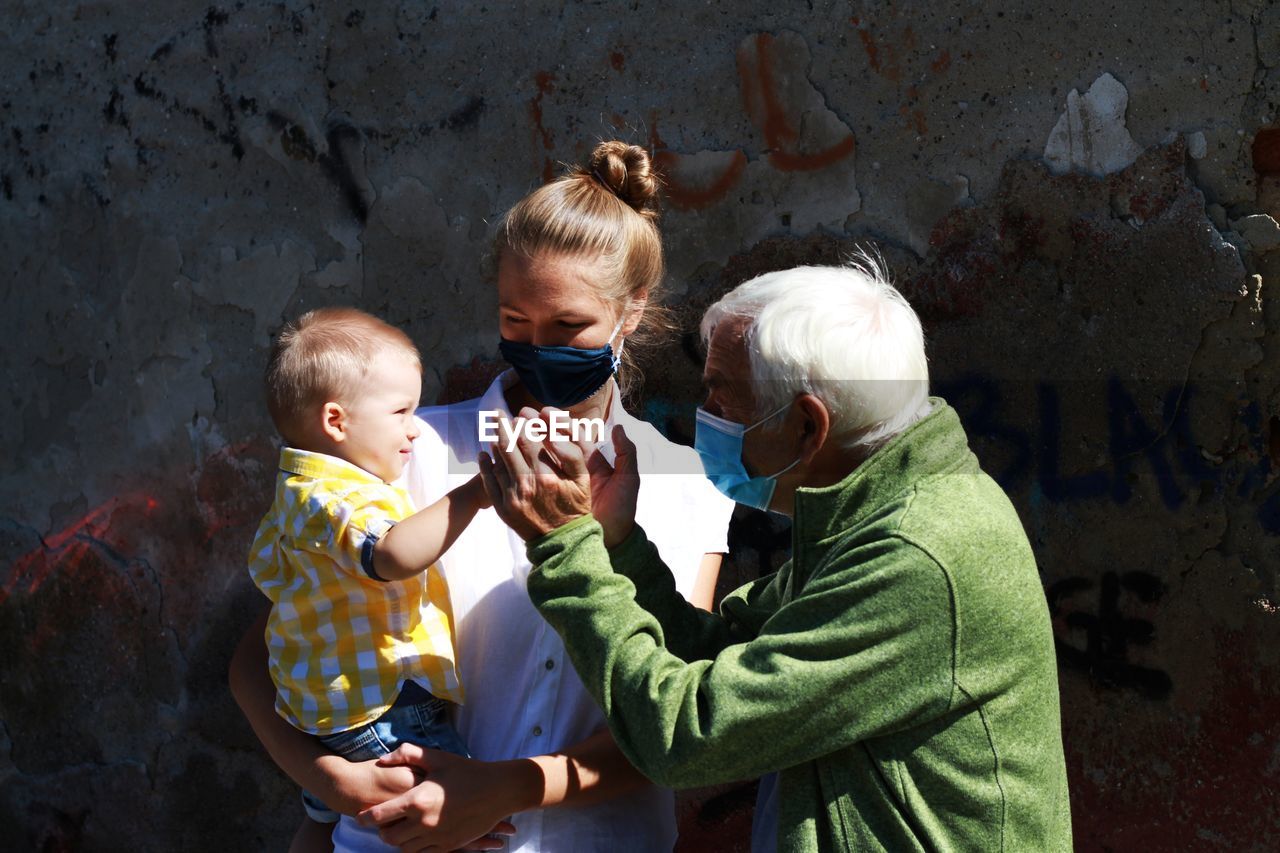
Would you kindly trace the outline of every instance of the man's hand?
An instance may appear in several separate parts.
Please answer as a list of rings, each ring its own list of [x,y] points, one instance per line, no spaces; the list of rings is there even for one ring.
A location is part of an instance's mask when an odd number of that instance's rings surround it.
[[[612,467],[598,450],[588,454],[587,468],[590,478],[592,513],[603,529],[605,546],[611,548],[622,542],[633,530],[638,495],[639,481],[635,446],[626,435],[622,425],[615,425],[612,435],[615,457]]]
[[[592,511],[592,486],[582,448],[571,442],[532,440],[523,429],[517,438],[516,447],[510,451],[499,445],[494,446],[492,458],[483,452],[480,456],[480,472],[487,491],[500,518],[526,541],[536,538]],[[521,418],[550,422],[550,408],[540,413],[526,407],[519,412]]]
[[[508,776],[495,765],[436,750],[428,750],[413,744],[403,744],[395,752],[378,759],[378,764],[388,769],[415,768],[426,773],[426,780],[401,795],[361,812],[357,819],[363,824],[380,826],[379,835],[386,843],[397,846],[403,851],[435,850],[439,851],[500,849],[504,843],[491,835],[511,835],[516,830],[505,818],[522,807],[507,789]]]

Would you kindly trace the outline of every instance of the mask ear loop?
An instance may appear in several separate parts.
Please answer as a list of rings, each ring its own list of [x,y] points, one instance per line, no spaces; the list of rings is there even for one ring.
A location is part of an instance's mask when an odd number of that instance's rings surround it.
[[[780,413],[790,408],[795,403],[794,399],[789,401],[754,423],[746,427],[743,432],[744,434],[769,421],[775,417]]]
[[[620,341],[616,350],[613,349],[612,342],[617,336],[623,325],[626,317],[626,310],[624,309],[620,316],[618,321],[606,342],[610,347],[612,355],[612,368],[615,373],[620,369],[621,363],[621,356],[625,342],[625,337]]]
[[[755,423],[746,428],[743,432],[743,435],[753,429],[767,422],[775,417],[782,412],[788,409],[794,404],[795,400],[793,399]],[[802,457],[798,457],[782,469],[775,473],[770,475],[763,475],[776,482],[776,479],[798,465]]]

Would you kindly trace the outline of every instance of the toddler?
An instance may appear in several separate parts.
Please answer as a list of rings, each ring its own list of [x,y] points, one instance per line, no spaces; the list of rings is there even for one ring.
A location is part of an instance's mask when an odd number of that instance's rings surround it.
[[[478,476],[417,513],[407,493],[392,483],[400,477],[418,430],[414,416],[421,390],[420,356],[407,335],[374,317],[349,307],[312,310],[282,330],[272,348],[265,382],[270,413],[286,445],[281,452],[274,501],[259,527],[248,561],[254,583],[273,602],[265,634],[278,712],[296,728],[318,736],[329,749],[353,761],[375,758],[406,740],[465,755],[467,751],[448,720],[449,704],[464,700],[456,669],[448,589],[435,563],[487,501]],[[339,816],[305,791],[302,797],[309,817],[326,824]]]

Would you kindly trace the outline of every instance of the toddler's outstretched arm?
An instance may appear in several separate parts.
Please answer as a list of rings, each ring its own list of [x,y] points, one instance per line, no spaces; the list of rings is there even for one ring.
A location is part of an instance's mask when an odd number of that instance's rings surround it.
[[[373,566],[378,576],[385,580],[404,580],[423,571],[437,560],[453,543],[474,517],[477,511],[491,505],[478,474],[466,483],[454,489],[439,500],[395,525],[375,543],[373,550]]]

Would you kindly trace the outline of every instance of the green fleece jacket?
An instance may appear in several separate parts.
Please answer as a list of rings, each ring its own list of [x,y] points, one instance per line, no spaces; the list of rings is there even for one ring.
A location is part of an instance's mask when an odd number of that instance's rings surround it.
[[[656,783],[678,788],[747,779],[780,769],[778,843],[779,851],[889,850],[1064,851],[1072,847],[1055,656],[1048,613],[1034,558],[1016,512],[1001,489],[980,470],[955,411],[935,397],[931,414],[885,445],[837,485],[796,493],[791,560],[779,570],[730,594],[715,615],[691,607],[677,593],[670,573],[641,529],[607,552],[598,523],[583,517],[529,543],[529,596],[561,637],[583,682],[602,707],[619,746],[634,765]]]

